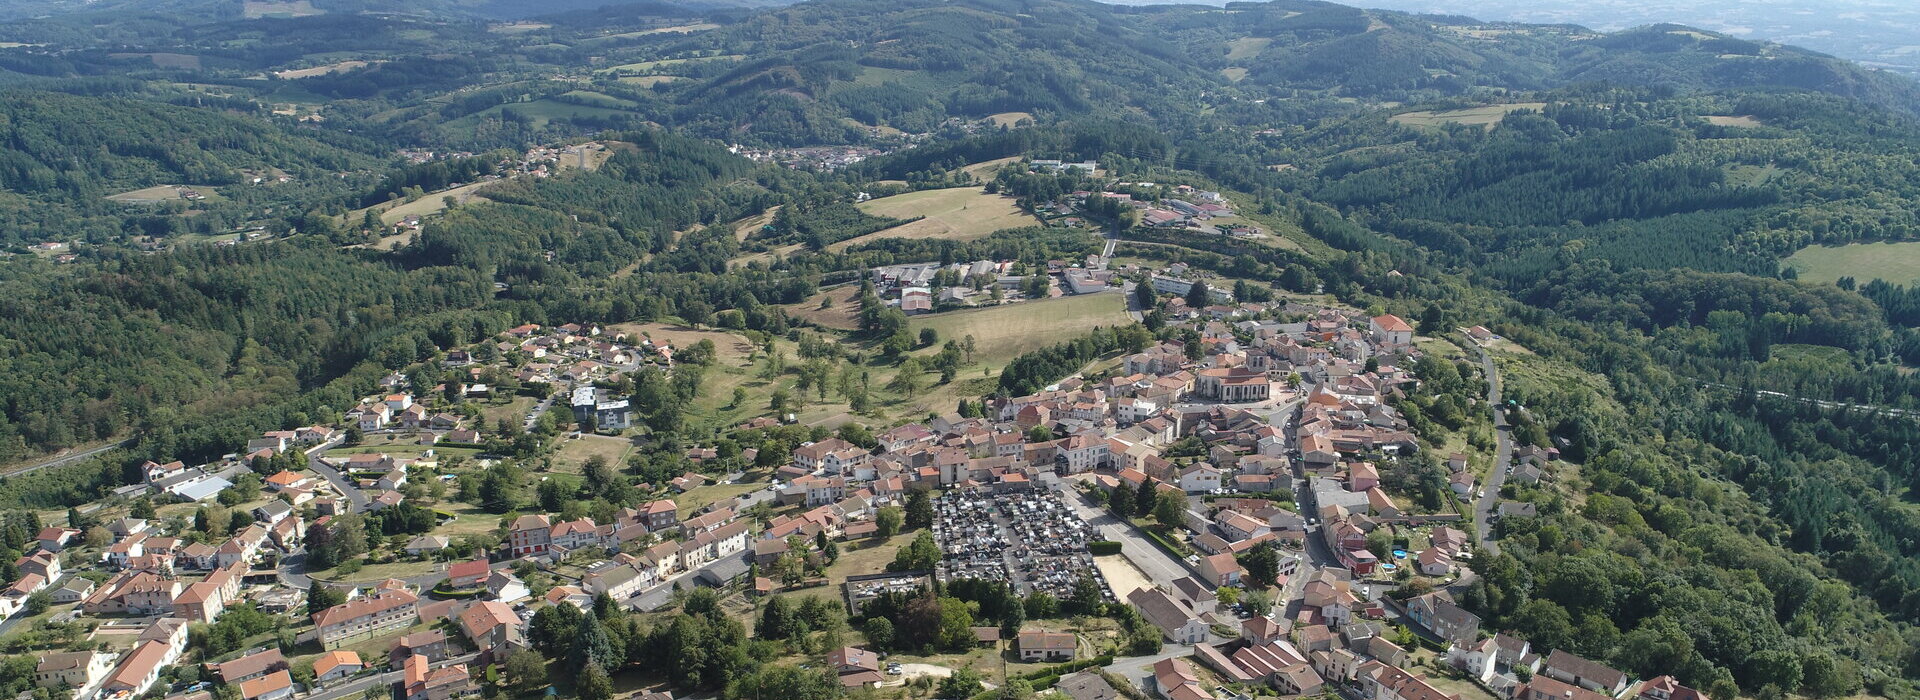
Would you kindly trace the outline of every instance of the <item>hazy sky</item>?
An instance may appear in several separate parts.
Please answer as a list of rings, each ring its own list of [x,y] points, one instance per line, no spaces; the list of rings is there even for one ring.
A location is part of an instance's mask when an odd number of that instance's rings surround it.
[[[1744,38],[1774,40],[1876,65],[1920,74],[1920,0],[1340,0],[1350,4],[1396,10],[1458,14],[1489,20],[1577,24],[1604,31],[1665,22],[1684,24]]]

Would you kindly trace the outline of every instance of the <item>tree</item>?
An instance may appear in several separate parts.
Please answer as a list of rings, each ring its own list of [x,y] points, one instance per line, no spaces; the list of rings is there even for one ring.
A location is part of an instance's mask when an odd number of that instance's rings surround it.
[[[864,624],[862,630],[868,641],[868,645],[875,649],[884,651],[892,648],[894,640],[894,630],[893,623],[885,617],[874,617],[867,620]]]
[[[1190,286],[1184,298],[1185,302],[1190,308],[1199,309],[1212,305],[1208,289],[1208,285],[1201,281],[1195,280]]]
[[[1258,616],[1266,615],[1273,607],[1274,602],[1272,596],[1264,590],[1254,590],[1246,593],[1241,599],[1243,607],[1248,613]]]
[[[520,695],[532,695],[544,689],[549,683],[546,659],[537,652],[527,648],[517,648],[508,652],[503,663],[505,673],[513,689]]]
[[[345,595],[323,582],[315,580],[310,586],[307,598],[307,608],[309,616],[345,602]]]
[[[795,615],[786,599],[776,596],[768,599],[762,610],[758,623],[755,627],[756,636],[763,639],[782,640],[791,638],[796,630]]]
[[[877,535],[882,538],[890,538],[899,532],[904,522],[904,513],[899,507],[888,506],[880,509],[876,512],[875,519],[877,530]]]
[[[1238,557],[1238,562],[1244,570],[1249,583],[1256,588],[1263,589],[1276,585],[1279,562],[1279,551],[1270,541],[1256,546]]]
[[[923,490],[912,490],[908,493],[905,515],[905,526],[914,529],[932,527],[934,513],[931,503],[931,497]]]
[[[901,362],[897,372],[892,380],[886,385],[888,390],[907,396],[915,395],[923,388],[924,384],[921,376],[925,371],[923,364],[918,357],[909,357]]]
[[[1028,430],[1026,438],[1029,443],[1039,443],[1048,442],[1054,440],[1054,435],[1050,429],[1044,425],[1036,425]]]
[[[610,677],[605,670],[596,665],[587,665],[579,673],[576,689],[576,693],[581,700],[608,700],[612,698],[614,689]]]
[[[1157,502],[1157,492],[1155,488],[1155,482],[1150,479],[1143,479],[1141,484],[1134,494],[1135,500],[1133,511],[1137,514],[1144,516],[1151,514]]]
[[[941,559],[942,553],[934,539],[930,530],[923,530],[909,544],[898,551],[895,559],[890,568],[895,571],[929,571],[935,568]]]
[[[25,603],[24,609],[27,615],[38,615],[47,611],[51,606],[53,602],[50,591],[40,590],[29,595]]]
[[[939,338],[938,330],[930,326],[921,328],[918,335],[919,343],[920,347],[930,347],[937,343]]]
[[[842,689],[838,681],[825,668],[803,669],[786,665],[766,665],[735,680],[727,686],[724,696],[725,700],[831,700],[841,695]]]
[[[958,700],[971,697],[983,690],[980,674],[971,668],[963,667],[955,671],[939,683],[936,693],[936,697],[948,700]]]
[[[1157,522],[1170,527],[1176,527],[1183,523],[1187,507],[1187,500],[1184,494],[1172,491],[1160,493],[1151,513]]]
[[[554,605],[540,608],[529,621],[527,638],[532,647],[547,657],[557,659],[568,655],[584,618],[584,614],[572,605]]]
[[[1110,511],[1117,517],[1123,520],[1130,518],[1133,513],[1134,500],[1128,492],[1118,489],[1107,499]]]

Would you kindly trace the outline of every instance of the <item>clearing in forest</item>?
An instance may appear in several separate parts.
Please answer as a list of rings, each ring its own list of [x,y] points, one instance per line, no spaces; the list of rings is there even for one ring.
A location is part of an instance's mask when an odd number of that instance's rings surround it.
[[[1839,246],[1811,246],[1801,249],[1786,259],[1785,265],[1797,271],[1801,280],[1825,283],[1833,282],[1842,277],[1852,277],[1862,284],[1877,278],[1896,284],[1910,285],[1920,281],[1920,241],[1859,243]]]

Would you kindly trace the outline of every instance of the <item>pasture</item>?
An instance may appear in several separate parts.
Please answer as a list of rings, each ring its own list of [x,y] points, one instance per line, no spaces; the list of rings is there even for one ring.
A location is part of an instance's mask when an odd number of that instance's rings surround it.
[[[666,59],[629,63],[599,69],[594,72],[605,74],[609,73],[616,74],[644,72],[667,66],[699,61],[731,60],[738,60],[744,57],[738,54]]]
[[[1390,120],[1407,126],[1433,128],[1448,123],[1455,123],[1467,125],[1480,125],[1490,128],[1511,112],[1524,109],[1537,110],[1544,108],[1545,103],[1529,102],[1485,106],[1465,109],[1438,111],[1417,111],[1394,115]]]
[[[1710,115],[1703,118],[1712,125],[1747,128],[1756,128],[1765,125],[1758,118],[1748,115]]]
[[[265,0],[245,0],[243,4],[243,15],[246,19],[275,18],[294,18],[321,15],[324,11],[314,7],[310,0],[291,0],[280,2]]]
[[[1838,246],[1809,246],[1796,252],[1785,260],[1785,265],[1797,271],[1802,280],[1826,283],[1832,282],[1842,277],[1853,277],[1862,284],[1877,278],[1896,284],[1910,285],[1920,281],[1920,241],[1860,243]]]
[[[1015,206],[1013,197],[986,194],[982,187],[963,187],[912,192],[872,200],[858,204],[860,210],[871,215],[905,219],[924,217],[919,220],[833,244],[828,250],[838,252],[861,242],[884,238],[974,240],[1004,229],[1036,225],[1038,221]]]

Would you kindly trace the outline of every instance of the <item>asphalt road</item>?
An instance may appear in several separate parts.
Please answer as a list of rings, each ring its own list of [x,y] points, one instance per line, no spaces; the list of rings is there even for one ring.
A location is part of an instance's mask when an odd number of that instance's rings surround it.
[[[1491,410],[1497,442],[1496,455],[1483,489],[1475,505],[1474,518],[1478,550],[1493,554],[1498,554],[1498,545],[1493,539],[1490,519],[1494,508],[1500,496],[1500,490],[1505,480],[1507,467],[1510,463],[1512,451],[1510,428],[1501,409],[1501,381],[1495,366],[1485,348],[1476,345],[1488,387],[1487,399]]]
[[[338,437],[307,451],[310,469],[324,478],[340,493],[347,499],[346,512],[358,512],[366,510],[370,501],[358,485],[325,462],[321,457],[325,452],[343,441],[345,437]]]
[[[0,475],[6,477],[17,477],[43,469],[60,466],[82,460],[133,443],[136,438],[127,439],[78,452],[58,456],[15,470]]]
[[[1138,529],[1099,507],[1076,489],[1064,488],[1063,493],[1066,501],[1082,519],[1091,525],[1107,539],[1121,543],[1123,555],[1142,571],[1155,584],[1171,587],[1173,580],[1192,575],[1184,564],[1146,538]]]

